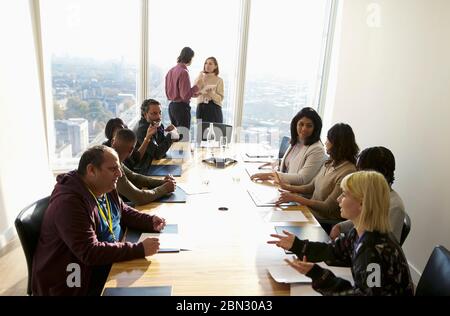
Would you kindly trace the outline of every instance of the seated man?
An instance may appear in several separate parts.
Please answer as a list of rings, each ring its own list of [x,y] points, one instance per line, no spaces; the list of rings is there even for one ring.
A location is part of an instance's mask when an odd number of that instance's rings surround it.
[[[120,129],[115,135],[112,141],[112,147],[117,153],[121,162],[122,174],[117,183],[117,189],[120,195],[137,205],[143,205],[151,202],[175,190],[175,180],[170,176],[166,176],[164,180],[156,180],[144,175],[136,174],[126,167],[123,163],[131,154],[136,143],[136,136],[133,131],[126,129]]]
[[[159,102],[153,99],[146,99],[141,106],[141,118],[138,124],[136,132],[139,151],[141,155],[141,161],[134,167],[138,171],[146,170],[150,166],[153,159],[160,159],[165,157],[168,150],[174,141],[179,140],[179,135],[175,126],[171,124],[166,129],[161,122],[161,106]]]
[[[78,169],[65,174],[59,175],[42,223],[40,235],[33,261],[32,282],[32,295],[100,295],[111,264],[118,261],[131,260],[155,254],[159,248],[159,240],[155,238],[147,238],[139,243],[119,242],[123,227],[128,226],[134,229],[146,232],[159,232],[165,225],[165,219],[138,212],[121,201],[116,190],[116,183],[121,174],[120,162],[117,153],[111,148],[102,145],[87,149],[80,159]]]

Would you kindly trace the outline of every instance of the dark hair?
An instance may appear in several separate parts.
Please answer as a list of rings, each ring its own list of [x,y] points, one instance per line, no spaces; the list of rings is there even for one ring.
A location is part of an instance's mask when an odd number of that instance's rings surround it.
[[[186,64],[190,63],[194,55],[194,51],[189,47],[184,47],[181,51],[179,57],[178,55],[177,61],[178,63],[182,63]]]
[[[212,60],[214,63],[216,67],[215,71],[214,69],[214,74],[217,76],[219,73],[219,66],[216,58],[214,57],[209,57],[205,60],[204,64],[203,71],[205,71],[205,65],[208,60]]]
[[[304,140],[304,145],[310,145],[320,140],[320,136],[322,127],[322,120],[318,114],[313,108],[309,107],[304,107],[297,113],[291,121],[290,127],[291,133],[291,140],[290,142],[293,147],[298,141],[297,124],[301,118],[306,117],[310,119],[313,123],[313,132],[311,136]]]
[[[118,131],[115,137],[116,140],[121,140],[125,142],[136,142],[136,138],[137,139],[135,134],[132,130],[128,129],[122,129]]]
[[[118,118],[111,118],[107,123],[105,127],[105,135],[108,140],[111,140],[113,137],[114,130],[119,127],[122,128],[127,128],[126,124],[124,123],[122,119]]]
[[[330,157],[333,161],[333,165],[337,165],[339,163],[343,161],[349,161],[354,164],[356,163],[356,158],[358,154],[359,150],[358,146],[355,140],[355,136],[352,129],[348,124],[342,123],[338,123],[331,127],[327,134],[328,141],[332,144],[330,155]]]
[[[144,118],[145,120],[145,113],[147,113],[151,105],[160,105],[160,102],[154,99],[148,99],[144,100],[141,106],[141,118]]]
[[[388,149],[379,145],[378,147],[372,147],[364,149],[360,154],[358,158],[356,166],[358,170],[373,170],[379,172],[383,175],[391,187],[395,179],[394,175],[395,167],[395,159],[393,153]]]
[[[100,168],[104,160],[104,152],[107,151],[111,151],[112,149],[104,145],[98,145],[87,149],[82,155],[80,159],[78,167],[77,172],[82,176],[86,175],[87,165],[91,164],[97,168]]]

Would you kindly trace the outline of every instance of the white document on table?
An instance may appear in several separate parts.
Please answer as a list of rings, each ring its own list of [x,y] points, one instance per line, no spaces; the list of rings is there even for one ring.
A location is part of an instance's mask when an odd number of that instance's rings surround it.
[[[143,233],[139,239],[138,243],[142,241],[146,238],[158,238],[160,243],[159,249],[158,253],[169,252],[179,252],[180,250],[180,237],[178,234],[166,233],[159,234],[157,233]]]
[[[187,185],[185,184],[177,184],[177,186],[181,187],[186,193],[188,195],[192,195],[209,193],[211,192],[211,188],[203,184],[199,183],[198,184],[194,183],[192,184]]]
[[[248,192],[254,202],[256,206],[260,207],[269,206],[273,206],[277,205],[275,204],[278,200],[280,195],[278,189],[274,187],[260,187],[262,188],[248,190]],[[293,205],[292,201],[291,202],[283,203],[280,205]]]
[[[321,294],[312,289],[310,285],[309,286],[304,284],[298,283],[291,283],[290,286],[290,296],[302,296],[309,295],[307,296],[317,295]],[[327,269],[331,271],[338,277],[346,280],[353,284],[354,284],[353,278],[351,273],[351,269],[348,267],[335,267],[329,266],[323,262],[317,264],[325,269]]]
[[[277,209],[270,211],[268,215],[268,221],[271,222],[308,222],[308,220],[301,211],[292,211],[276,210]]]
[[[284,262],[279,265],[269,267],[268,270],[270,274],[275,281],[279,283],[311,283],[312,281],[310,278],[300,273],[292,267],[285,262]]]

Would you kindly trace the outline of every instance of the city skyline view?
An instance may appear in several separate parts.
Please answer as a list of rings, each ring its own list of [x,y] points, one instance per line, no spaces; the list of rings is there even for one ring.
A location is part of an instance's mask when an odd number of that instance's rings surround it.
[[[71,58],[66,56],[52,58],[52,82],[55,146],[54,150],[56,158],[72,158],[79,157],[83,150],[92,145],[100,144],[105,140],[104,133],[104,128],[109,118],[120,117],[131,127],[140,119],[139,107],[136,103],[136,80],[137,72],[136,65],[131,65],[122,60],[99,61],[91,58]],[[252,142],[257,141],[268,142],[271,137],[267,134],[274,130],[281,136],[289,135],[289,127],[292,116],[309,102],[307,83],[276,81],[266,78],[266,80],[254,81],[246,81],[245,98],[249,101],[244,104],[244,111],[241,141]],[[150,84],[150,96],[161,102],[163,110],[163,120],[164,124],[170,124],[164,87],[164,78],[165,74],[159,66],[152,65],[150,70],[154,75]],[[228,76],[224,73],[225,91],[224,107],[229,111],[224,111],[224,122],[231,125],[230,118],[234,109],[228,104],[227,91],[229,87]],[[191,99],[192,115],[192,124],[195,124],[196,99]]]

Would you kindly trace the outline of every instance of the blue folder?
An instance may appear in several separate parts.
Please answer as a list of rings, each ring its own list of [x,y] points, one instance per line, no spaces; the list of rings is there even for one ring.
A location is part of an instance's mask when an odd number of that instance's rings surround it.
[[[145,287],[125,287],[109,288],[105,288],[102,296],[172,296],[172,286],[147,286]]]
[[[164,196],[155,201],[155,202],[164,203],[186,203],[186,192],[182,189],[179,187],[177,185],[175,191]]]
[[[182,170],[181,165],[151,165],[148,170],[147,169],[146,175],[151,176],[166,176],[170,174],[175,177],[180,177],[182,172]]]
[[[135,243],[138,242],[139,239],[142,233],[143,232],[131,229],[128,229],[127,232],[125,240],[127,242]],[[176,224],[167,224],[164,228],[161,233],[166,233],[177,234],[178,232],[178,225]]]

